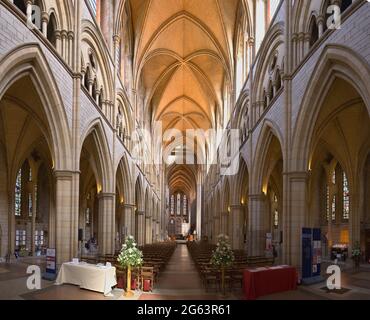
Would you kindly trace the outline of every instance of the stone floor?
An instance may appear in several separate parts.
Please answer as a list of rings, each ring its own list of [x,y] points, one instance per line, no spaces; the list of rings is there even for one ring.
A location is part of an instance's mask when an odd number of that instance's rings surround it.
[[[217,291],[206,292],[202,285],[201,280],[187,249],[186,245],[178,245],[166,268],[160,275],[153,292],[145,293],[137,291],[132,299],[133,300],[243,300],[242,290],[230,291],[225,299]],[[0,300],[116,300],[125,300],[122,289],[113,289],[112,297],[105,297],[99,293],[83,290],[76,286],[71,285],[55,286],[53,282],[42,280],[42,289],[37,291],[29,291],[26,286],[28,276],[26,272],[28,266],[36,264],[45,270],[45,260],[41,258],[35,258],[29,257],[10,264],[0,263]],[[370,300],[370,267],[365,265],[356,271],[350,268],[343,271],[342,276],[342,284],[343,290],[335,292],[329,292],[325,288],[325,282],[308,286],[299,286],[298,290],[270,295],[260,298],[260,300],[348,300],[355,299]]]

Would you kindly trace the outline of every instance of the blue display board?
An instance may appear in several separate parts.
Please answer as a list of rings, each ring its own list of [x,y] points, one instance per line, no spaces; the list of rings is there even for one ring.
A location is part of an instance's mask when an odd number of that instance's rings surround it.
[[[312,229],[308,228],[303,228],[302,231],[302,278],[308,278],[312,277]]]
[[[321,266],[322,252],[321,233],[321,229],[313,228],[315,229],[307,228],[303,228],[302,231],[302,279],[319,278],[321,275]]]

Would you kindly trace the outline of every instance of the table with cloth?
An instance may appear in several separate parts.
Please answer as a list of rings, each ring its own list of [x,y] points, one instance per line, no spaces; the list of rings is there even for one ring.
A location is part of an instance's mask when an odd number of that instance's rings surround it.
[[[296,290],[297,288],[297,273],[295,268],[290,266],[278,266],[274,267],[267,267],[252,269],[248,269],[244,271],[243,282],[243,289],[244,295],[247,300],[253,300],[259,297],[271,294],[280,292]]]
[[[81,289],[85,289],[98,292],[104,293],[104,295],[109,295],[111,292],[113,287],[117,285],[116,276],[116,268],[112,266],[96,265],[89,264],[85,263],[74,263],[70,262],[68,263],[63,263],[59,272],[58,276],[56,280],[56,285],[60,285],[66,283],[80,286]]]

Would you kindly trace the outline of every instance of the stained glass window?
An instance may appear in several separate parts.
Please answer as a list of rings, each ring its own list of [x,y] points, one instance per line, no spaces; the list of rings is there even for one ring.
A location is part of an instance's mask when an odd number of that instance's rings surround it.
[[[277,228],[278,228],[279,224],[279,214],[277,208],[274,212],[274,227]]]
[[[176,211],[178,216],[181,215],[181,195],[179,194],[177,194],[177,202]]]
[[[348,220],[349,218],[350,210],[350,206],[349,191],[348,180],[345,172],[343,172],[343,218],[344,220]]]
[[[90,208],[86,208],[86,224],[90,224]]]
[[[33,204],[32,201],[32,193],[29,193],[28,196],[28,209],[29,217],[32,217]]]
[[[332,220],[335,221],[336,215],[336,195],[333,196],[332,205]]]
[[[34,186],[34,202],[36,217],[37,215],[37,207],[38,191],[38,187],[36,183]]]
[[[329,221],[330,209],[330,197],[329,186],[326,186],[326,221]]]
[[[187,197],[185,194],[183,197],[183,215],[187,215]]]
[[[336,170],[334,169],[332,176],[332,184],[334,184],[335,186],[336,182]]]
[[[22,173],[21,169],[20,169],[17,175],[16,181],[15,192],[15,215],[17,216],[21,216],[21,197],[22,179]]]
[[[16,245],[17,247],[21,246],[25,246],[26,244],[26,231],[24,230],[16,230]]]
[[[171,215],[174,215],[175,211],[175,202],[174,195],[171,196],[170,211]]]
[[[35,233],[35,244],[36,246],[40,246],[44,245],[44,231],[41,230],[41,231],[36,230]]]
[[[32,170],[30,167],[29,174],[29,182],[32,182]]]

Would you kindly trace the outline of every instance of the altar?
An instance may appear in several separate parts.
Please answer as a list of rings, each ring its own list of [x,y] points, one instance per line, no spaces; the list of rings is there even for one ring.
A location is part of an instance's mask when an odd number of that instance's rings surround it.
[[[116,276],[116,268],[112,266],[98,265],[88,264],[84,262],[75,263],[71,262],[65,263],[61,266],[55,285],[59,285],[65,284],[71,284],[79,286],[80,288],[102,293],[105,295],[109,295],[111,292],[113,287],[117,285]]]

